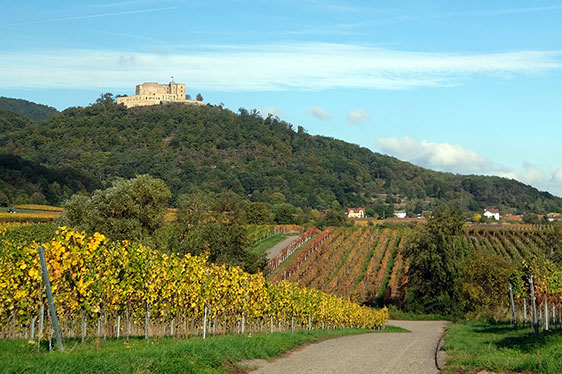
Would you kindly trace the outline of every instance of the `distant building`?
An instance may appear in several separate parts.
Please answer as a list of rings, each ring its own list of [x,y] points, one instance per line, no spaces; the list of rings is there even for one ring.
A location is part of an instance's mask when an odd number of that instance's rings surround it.
[[[484,212],[484,217],[489,218],[493,218],[496,220],[500,220],[500,214],[498,209],[485,209]]]
[[[507,218],[508,220],[517,221],[522,221],[522,215],[509,215]]]
[[[397,218],[402,219],[407,217],[407,215],[406,211],[394,211],[394,216]]]
[[[552,212],[554,213],[549,213],[546,215],[549,222],[557,221],[562,219],[562,214]]]
[[[199,105],[203,105],[203,103],[199,101],[186,99],[186,85],[183,83],[176,83],[172,80],[167,84],[160,84],[156,82],[147,82],[137,85],[135,95],[131,96],[117,97],[117,103],[125,105],[127,108],[141,106],[146,106],[162,104],[174,102]]]
[[[346,214],[348,218],[364,218],[365,216],[365,208],[348,208]]]

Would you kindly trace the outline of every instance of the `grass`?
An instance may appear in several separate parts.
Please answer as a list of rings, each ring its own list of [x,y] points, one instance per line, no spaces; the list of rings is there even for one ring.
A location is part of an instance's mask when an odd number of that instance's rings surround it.
[[[41,352],[36,351],[36,345],[31,345],[25,340],[0,340],[0,373],[83,373],[87,374],[102,373],[160,373],[203,373],[207,374],[226,373],[230,370],[240,371],[236,366],[236,362],[244,360],[274,358],[289,350],[304,344],[341,336],[367,333],[374,331],[362,329],[298,331],[294,333],[282,333],[247,335],[232,335],[211,337],[205,340],[198,338],[183,339],[163,338],[146,343],[142,338],[130,339],[129,344],[123,340],[109,339],[105,341],[101,340],[98,349],[94,339],[88,340],[83,346],[75,339],[65,339],[65,352],[54,351],[50,353],[43,346]],[[405,330],[388,325],[385,329],[375,332],[402,332]]]
[[[276,244],[282,241],[286,238],[287,238],[287,235],[281,234],[276,234],[267,238],[257,242],[249,251],[254,254],[260,255],[265,252]]]
[[[403,311],[392,305],[388,307],[389,313],[389,319],[394,320],[401,320],[424,321],[447,320],[451,320],[451,317],[449,316],[438,314],[422,314]]]
[[[472,373],[484,369],[495,372],[517,372],[543,374],[562,374],[562,330],[534,335],[530,328],[514,330],[510,323],[493,323],[485,321],[473,321],[451,325],[446,332],[444,348],[448,356],[447,366],[443,374]]]
[[[274,279],[278,274],[282,274],[289,265],[296,260],[300,253],[312,243],[318,235],[319,234],[315,234],[306,242],[298,248],[284,261],[270,274],[268,278],[270,279]]]

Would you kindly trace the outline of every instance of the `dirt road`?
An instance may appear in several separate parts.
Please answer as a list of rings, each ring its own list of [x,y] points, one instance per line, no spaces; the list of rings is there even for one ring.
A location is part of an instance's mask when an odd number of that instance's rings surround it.
[[[294,236],[289,236],[269,249],[267,250],[266,255],[268,260],[270,260],[276,256],[280,251],[293,241],[298,238],[298,235]]]
[[[275,360],[250,373],[254,374],[293,374],[304,373],[317,374],[338,373],[361,374],[365,373],[376,374],[429,374],[440,373],[435,364],[435,350],[446,325],[444,321],[389,321],[389,325],[399,326],[408,329],[412,333],[396,333],[368,334],[338,338],[311,345],[296,351],[283,358]]]

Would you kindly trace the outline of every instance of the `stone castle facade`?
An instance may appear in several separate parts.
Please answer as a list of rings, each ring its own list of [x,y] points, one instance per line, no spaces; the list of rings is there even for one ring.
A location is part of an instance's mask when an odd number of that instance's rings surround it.
[[[176,83],[172,80],[167,84],[160,84],[156,82],[147,82],[137,85],[136,88],[135,95],[131,96],[117,97],[117,103],[125,105],[127,108],[141,106],[145,106],[162,104],[174,102],[199,105],[203,105],[203,103],[199,101],[186,99],[186,85],[183,83]]]

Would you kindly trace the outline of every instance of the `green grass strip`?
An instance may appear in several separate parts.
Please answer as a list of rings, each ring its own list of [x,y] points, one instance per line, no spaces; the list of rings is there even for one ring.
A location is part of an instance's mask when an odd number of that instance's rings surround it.
[[[44,346],[39,353],[35,345],[30,344],[25,340],[0,340],[0,373],[39,373],[43,374],[54,373],[60,374],[71,373],[95,374],[156,373],[162,374],[173,373],[203,373],[207,374],[226,373],[242,360],[265,359],[276,357],[289,350],[305,344],[341,336],[367,333],[404,332],[400,328],[388,326],[383,330],[378,331],[358,329],[298,331],[294,333],[283,333],[244,335],[231,335],[210,337],[205,340],[198,338],[183,339],[163,338],[146,343],[142,338],[130,339],[129,344],[122,339],[101,340],[97,349],[95,339],[89,340],[83,345],[72,339],[65,339],[65,352],[48,352]]]
[[[280,234],[276,234],[259,241],[251,248],[249,250],[250,253],[260,255],[265,252],[276,244],[282,241],[286,238],[288,237],[288,235]]]
[[[533,335],[530,328],[514,330],[510,323],[491,323],[487,321],[472,321],[465,323],[453,324],[447,329],[444,348],[448,356],[446,369],[443,374],[479,372],[484,369],[493,372],[519,372],[541,374],[562,374],[562,333],[560,329],[554,332]]]

